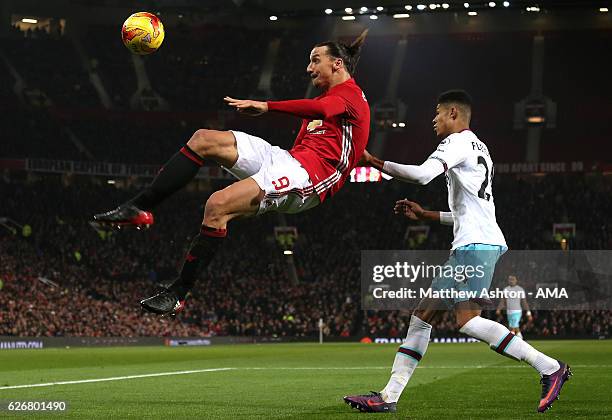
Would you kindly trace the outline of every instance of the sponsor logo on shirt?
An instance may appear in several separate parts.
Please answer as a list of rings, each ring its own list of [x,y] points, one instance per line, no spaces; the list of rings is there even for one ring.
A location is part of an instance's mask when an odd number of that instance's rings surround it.
[[[321,120],[314,120],[310,122],[309,123],[307,126],[307,131],[310,132],[311,132],[317,128],[322,126],[323,125],[323,121]]]

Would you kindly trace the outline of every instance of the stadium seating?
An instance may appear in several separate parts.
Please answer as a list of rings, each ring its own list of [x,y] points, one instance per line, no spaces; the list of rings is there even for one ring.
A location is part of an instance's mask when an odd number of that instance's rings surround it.
[[[405,314],[365,312],[359,306],[359,251],[363,249],[400,249],[409,246],[403,239],[407,223],[391,214],[393,201],[407,196],[434,208],[447,208],[443,179],[423,188],[397,183],[348,185],[333,200],[305,214],[287,216],[287,222],[298,227],[301,236],[294,249],[300,284],[291,283],[286,260],[273,238],[273,215],[232,226],[227,244],[197,286],[187,310],[175,321],[142,314],[136,301],[173,277],[190,237],[197,230],[207,193],[182,193],[158,209],[156,226],[148,232],[124,232],[103,238],[86,223],[90,215],[126,200],[135,191],[123,191],[98,180],[5,172],[0,180],[1,215],[33,228],[31,236],[0,230],[0,278],[3,282],[0,298],[0,335],[100,335],[123,336],[152,335],[251,335],[310,336],[318,333],[318,318],[324,319],[328,336],[378,335],[401,336],[406,331]],[[221,103],[224,95],[261,98],[258,84],[270,40],[281,39],[272,74],[272,99],[303,98],[309,83],[305,70],[309,51],[316,42],[311,30],[243,29],[212,25],[170,31],[160,52],[143,58],[152,88],[166,100],[168,109],[153,113],[130,109],[130,100],[138,87],[131,56],[121,44],[116,27],[94,24],[83,30],[85,64],[69,36],[38,31],[20,32],[14,28],[0,42],[0,50],[28,86],[23,102],[13,93],[14,77],[5,62],[0,60],[0,92],[0,106],[4,119],[0,158],[37,158],[161,164],[174,154],[198,127],[232,128],[251,132],[285,148],[290,147],[300,121],[276,114],[257,119],[238,118]],[[431,128],[436,96],[442,89],[467,88],[475,100],[473,126],[498,162],[524,161],[526,133],[512,129],[514,103],[529,94],[532,33],[409,35],[397,95],[407,105],[406,130],[389,133],[383,155],[402,162],[420,162],[437,144]],[[604,60],[611,33],[603,31],[577,31],[570,37],[545,31],[544,93],[558,103],[558,128],[544,131],[540,159],[551,161],[602,161],[607,142],[610,85],[605,65],[581,65],[593,57]],[[575,174],[538,177],[495,175],[495,192],[498,220],[512,249],[549,249],[558,247],[550,234],[552,222],[575,222],[579,231],[571,246],[578,249],[611,249],[612,243],[607,219],[612,210],[612,184],[608,176]],[[400,35],[377,35],[373,30],[365,45],[356,76],[372,106],[384,100],[388,68]],[[546,336],[609,334],[610,312],[540,312],[526,332]],[[449,228],[434,225],[422,249],[447,249],[452,238]],[[104,109],[85,67],[98,73],[113,105]],[[454,331],[453,319],[446,317],[436,325],[436,335]]]
[[[6,174],[0,182],[0,194],[4,197],[2,215],[31,226],[33,233],[25,238],[21,232],[0,231],[0,277],[5,285],[0,294],[0,306],[7,309],[0,322],[0,335],[79,335],[122,336],[154,335],[191,336],[218,335],[312,336],[318,334],[318,318],[324,319],[328,336],[383,335],[401,337],[406,331],[406,314],[395,312],[365,312],[360,309],[360,249],[400,249],[408,247],[403,238],[408,222],[391,214],[393,201],[407,196],[435,208],[445,208],[444,184],[437,181],[423,189],[391,181],[383,184],[349,184],[333,199],[306,213],[286,217],[288,224],[298,227],[300,236],[293,251],[300,283],[294,284],[287,272],[287,261],[272,234],[277,219],[272,215],[232,224],[227,243],[198,283],[186,311],[175,320],[162,319],[141,312],[137,302],[143,296],[171,280],[188,243],[200,223],[206,193],[181,193],[162,205],[156,213],[157,223],[149,232],[125,231],[103,238],[86,223],[89,216],[127,199],[134,191],[121,191],[110,185],[98,185],[88,180],[49,177],[21,179]],[[612,184],[609,178],[577,175],[519,179],[508,174],[496,177],[495,192],[499,222],[512,249],[558,249],[550,234],[553,221],[574,221],[579,232],[572,246],[579,249],[612,249],[606,216],[612,209]],[[548,336],[609,334],[610,312],[539,312],[526,333]],[[428,240],[419,247],[425,249],[448,249],[452,233],[446,226],[433,226]],[[436,335],[453,332],[453,320],[447,317],[435,326]],[[589,190],[589,215],[585,214],[580,197]],[[43,278],[58,284],[51,287]],[[357,215],[353,210],[364,209]]]

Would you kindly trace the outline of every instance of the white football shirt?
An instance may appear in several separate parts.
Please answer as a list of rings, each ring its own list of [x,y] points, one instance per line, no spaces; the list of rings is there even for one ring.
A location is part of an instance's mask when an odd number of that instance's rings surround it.
[[[522,312],[521,299],[520,297],[506,297],[506,310],[510,313],[515,313]],[[514,286],[506,286],[504,289],[505,292],[512,292],[513,295],[520,296],[526,296],[525,291],[519,284]]]
[[[450,135],[443,140],[429,158],[438,160],[443,164],[448,188],[448,203],[454,219],[453,227],[454,235],[452,249],[471,244],[484,244],[506,246],[505,238],[496,220],[492,188],[493,170],[493,163],[486,145],[469,129]]]

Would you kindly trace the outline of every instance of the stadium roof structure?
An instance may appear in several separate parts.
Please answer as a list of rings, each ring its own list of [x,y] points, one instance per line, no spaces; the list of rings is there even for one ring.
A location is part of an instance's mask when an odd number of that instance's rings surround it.
[[[327,29],[333,21],[334,36],[349,36],[366,27],[373,29],[380,35],[397,33],[404,34],[420,33],[491,32],[537,30],[612,29],[612,16],[608,12],[608,1],[572,0],[394,0],[210,0],[157,0],[153,1],[133,0],[51,0],[44,2],[37,0],[5,0],[0,13],[7,21],[11,14],[20,17],[35,16],[64,19],[74,22],[77,17],[79,26],[94,24],[116,24],[135,11],[146,10],[159,15],[167,28],[180,24],[196,26],[211,24],[232,25],[267,29],[271,23],[278,29],[291,30],[325,23]]]
[[[332,10],[332,14],[345,14],[345,8],[351,8],[356,15],[373,13],[390,14],[406,11],[406,6],[411,6],[411,13],[436,13],[465,11],[467,2],[470,10],[495,9],[517,10],[526,11],[534,7],[541,11],[567,9],[590,9],[597,10],[608,2],[584,0],[525,0],[505,1],[499,0],[455,1],[423,0],[406,0],[402,1],[392,0],[363,1],[349,0],[293,0],[289,2],[285,0],[233,0],[234,4],[239,3],[242,8],[266,10],[288,15],[306,15],[310,16],[323,15],[328,8]]]
[[[45,2],[34,0],[6,0],[5,5],[9,9],[21,6],[26,8],[37,7],[62,9],[66,7],[79,6],[89,7],[155,10],[172,10],[222,12],[257,14],[274,13],[287,16],[323,16],[326,9],[332,10],[332,14],[344,14],[346,8],[354,9],[351,13],[356,15],[373,13],[390,14],[406,11],[406,6],[411,6],[411,13],[437,13],[465,11],[468,3],[470,10],[495,9],[518,10],[527,11],[527,8],[536,8],[540,11],[567,9],[596,9],[609,7],[612,2],[592,0],[486,0],[403,0],[372,0],[368,1],[344,0],[203,0],[157,0],[150,2],[139,0],[52,0]]]

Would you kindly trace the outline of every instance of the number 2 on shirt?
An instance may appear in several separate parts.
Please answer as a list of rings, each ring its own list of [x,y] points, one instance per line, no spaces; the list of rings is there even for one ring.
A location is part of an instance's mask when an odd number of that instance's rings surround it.
[[[491,194],[485,192],[485,191],[490,182],[492,185],[493,173],[493,169],[492,167],[490,179],[489,178],[489,169],[486,162],[485,158],[482,156],[478,156],[477,164],[482,164],[485,168],[485,177],[483,182],[478,192],[478,197],[489,201],[491,197]]]

